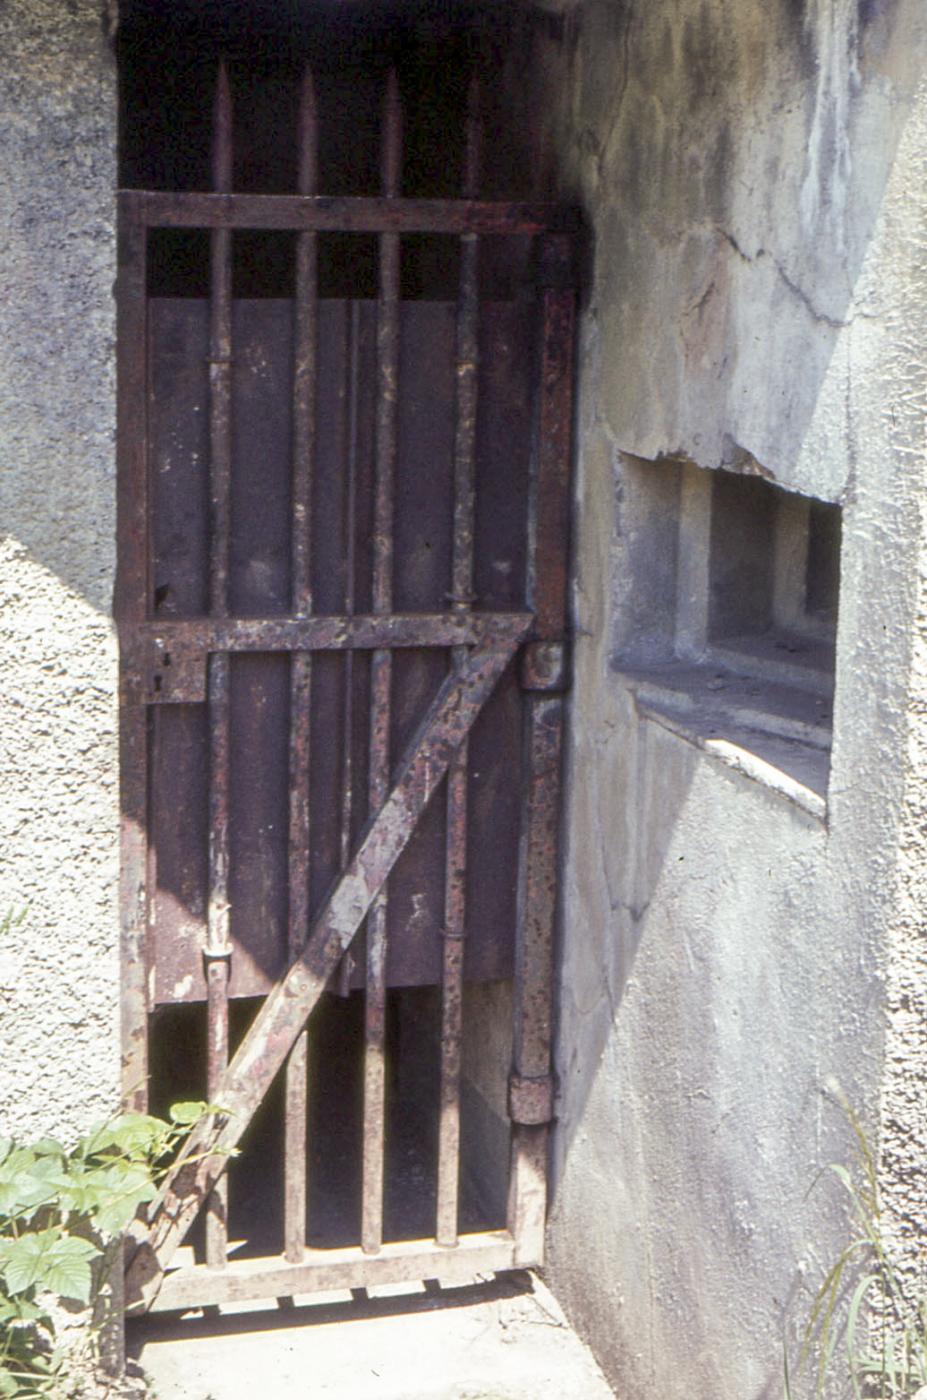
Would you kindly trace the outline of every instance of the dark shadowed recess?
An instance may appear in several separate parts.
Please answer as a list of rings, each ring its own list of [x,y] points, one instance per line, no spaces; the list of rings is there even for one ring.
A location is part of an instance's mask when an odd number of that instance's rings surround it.
[[[239,192],[291,193],[296,191],[296,126],[301,75],[309,63],[315,78],[320,116],[320,195],[378,195],[380,119],[386,72],[396,67],[404,99],[404,155],[401,193],[407,197],[453,197],[461,194],[465,101],[473,66],[483,73],[484,154],[482,196],[529,196],[535,164],[532,103],[514,111],[510,85],[499,79],[515,53],[529,54],[534,39],[556,22],[517,0],[496,3],[315,3],[263,0],[180,0],[165,6],[125,0],[119,31],[120,91],[120,187],[183,191],[210,189],[210,127],[216,67],[221,54],[229,65],[234,115],[234,189]],[[160,230],[151,238],[149,288],[151,295],[204,296],[208,274],[208,234],[187,230]],[[292,295],[293,239],[288,234],[240,233],[234,240],[235,295],[252,297]],[[335,297],[373,296],[376,289],[376,240],[329,234],[320,241],[320,294]],[[403,297],[456,297],[456,260],[439,238],[403,239]],[[510,295],[513,274],[494,259],[492,295]]]
[[[325,995],[310,1020],[312,1066],[306,1146],[308,1165],[307,1242],[313,1248],[334,1248],[354,1243],[359,1235],[361,1210],[361,1145],[363,1133],[363,999],[357,992],[348,998]],[[436,1197],[438,1064],[432,1050],[440,1034],[437,988],[391,991],[387,1003],[388,1051],[385,1229],[389,1239],[425,1238],[433,1232]],[[229,1166],[229,1234],[233,1259],[278,1253],[283,1248],[283,1081],[279,1078],[260,1108],[243,1141],[241,1154]],[[206,1065],[206,1018],[204,1005],[162,1007],[156,1014],[156,1034],[152,1036],[151,1110],[166,1115],[172,1102],[201,1098]],[[465,1232],[503,1227],[506,1201],[473,1167],[478,1154],[474,1128],[465,1112],[461,1210],[461,1227]],[[255,998],[231,1005],[232,1047],[239,1043],[261,1003]],[[203,1254],[203,1221],[198,1219],[189,1237],[197,1257]]]

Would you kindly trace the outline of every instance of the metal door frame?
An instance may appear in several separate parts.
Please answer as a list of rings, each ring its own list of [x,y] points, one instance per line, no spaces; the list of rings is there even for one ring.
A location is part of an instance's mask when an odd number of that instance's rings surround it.
[[[150,881],[148,737],[150,706],[205,701],[210,707],[210,891],[204,955],[208,987],[209,1097],[228,1111],[201,1124],[147,1216],[133,1227],[125,1280],[128,1310],[169,1309],[426,1277],[461,1278],[543,1261],[548,1133],[552,1115],[551,1006],[564,700],[567,555],[575,302],[568,213],[548,204],[481,201],[475,195],[478,124],[472,87],[465,199],[400,198],[401,114],[396,76],[390,76],[384,110],[381,197],[327,197],[316,193],[318,123],[312,74],[305,71],[301,104],[298,195],[231,194],[231,105],[224,63],[217,84],[212,193],[120,192],[118,312],[118,621],[121,658],[121,922],[123,973],[123,1087],[126,1107],[145,1109],[149,1002],[146,938]],[[293,518],[307,518],[314,442],[317,238],[322,231],[374,233],[379,241],[377,450],[373,614],[339,617],[312,615],[306,538],[294,531],[292,617],[233,619],[226,610],[230,478],[231,238],[234,229],[291,230],[297,234]],[[509,659],[521,643],[525,778],[519,858],[510,1115],[513,1126],[506,1229],[458,1236],[457,1196],[466,834],[466,733]],[[311,1250],[305,1243],[305,1171],[286,1158],[285,1254],[277,1259],[226,1262],[223,1164],[276,1072],[287,1061],[286,1142],[305,1141],[305,1021],[363,919],[368,917],[364,1198],[361,1244],[344,1250]],[[448,808],[437,1222],[434,1240],[387,1243],[382,1240],[384,959],[381,926],[386,878],[415,822],[446,773]],[[153,619],[148,504],[146,247],[149,229],[209,229],[211,238],[210,345],[210,617],[160,622]],[[446,233],[460,237],[452,595],[446,614],[394,614],[390,581],[393,464],[395,460],[400,236],[406,233]],[[231,652],[291,650],[290,817],[290,965],[230,1064],[228,1054],[228,666]],[[477,249],[481,234],[534,237],[539,291],[535,431],[529,522],[528,615],[472,610],[474,436],[478,322]],[[306,900],[308,733],[300,718],[316,649],[372,651],[371,822],[310,933]],[[377,717],[388,709],[391,649],[406,645],[452,647],[453,666],[395,774]],[[165,1271],[186,1229],[202,1206],[207,1212],[207,1264]]]

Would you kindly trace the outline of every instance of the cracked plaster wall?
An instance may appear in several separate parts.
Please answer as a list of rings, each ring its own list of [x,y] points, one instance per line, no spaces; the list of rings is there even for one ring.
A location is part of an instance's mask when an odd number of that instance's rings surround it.
[[[924,941],[927,701],[924,408],[927,348],[927,15],[918,0],[717,0],[590,0],[566,9],[554,88],[562,100],[554,121],[561,191],[583,204],[592,239],[580,362],[575,600],[577,638],[571,711],[558,1068],[560,1083],[549,1254],[551,1283],[622,1395],[746,1400],[782,1395],[781,1342],[804,1326],[814,1286],[846,1237],[839,1197],[825,1184],[808,1191],[822,1164],[849,1156],[846,1127],[824,1087],[835,1078],[881,1136],[884,1181],[899,1230],[922,1221],[927,1031]],[[632,590],[666,591],[666,529],[657,492],[645,490],[647,460],[665,456],[761,471],[784,486],[843,504],[844,524],[833,752],[826,824],[637,714],[616,660],[633,617]]]
[[[0,676],[0,913],[26,911],[23,921],[0,939],[0,1134],[75,1133],[90,1120],[111,1112],[118,1101],[118,1061],[116,651],[110,618],[115,548],[114,433],[114,204],[116,140],[115,73],[104,8],[95,0],[6,0],[0,7],[0,123],[4,137],[0,175]]]

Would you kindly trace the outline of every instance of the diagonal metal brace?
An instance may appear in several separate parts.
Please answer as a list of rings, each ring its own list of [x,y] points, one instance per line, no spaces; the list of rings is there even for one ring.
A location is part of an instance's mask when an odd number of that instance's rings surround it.
[[[225,1168],[228,1153],[235,1148],[402,851],[458,749],[532,623],[531,615],[513,614],[506,629],[473,648],[462,667],[446,678],[403,757],[393,789],[380,809],[370,819],[351,862],[335,884],[304,947],[269,996],[241,1044],[214,1094],[223,1112],[205,1119],[193,1132],[182,1158],[173,1166],[149,1212],[147,1224],[139,1221],[129,1232],[125,1286],[126,1311],[144,1312],[157,1296],[165,1268]]]

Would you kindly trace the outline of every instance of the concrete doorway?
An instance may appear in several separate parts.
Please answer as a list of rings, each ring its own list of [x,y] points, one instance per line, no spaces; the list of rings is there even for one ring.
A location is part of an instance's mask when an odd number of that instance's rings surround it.
[[[164,1107],[175,1097],[204,1097],[220,1105],[166,1185],[127,1265],[128,1309],[174,1310],[437,1277],[455,1279],[542,1262],[549,1120],[552,941],[558,848],[574,303],[570,213],[553,205],[483,198],[494,183],[492,65],[476,10],[446,22],[295,9],[282,30],[279,10],[233,6],[205,26],[184,8],[129,7],[120,31],[123,61],[119,371],[125,1084],[128,1103]],[[492,1123],[467,1085],[467,1039],[502,1110]]]

